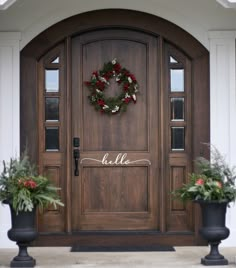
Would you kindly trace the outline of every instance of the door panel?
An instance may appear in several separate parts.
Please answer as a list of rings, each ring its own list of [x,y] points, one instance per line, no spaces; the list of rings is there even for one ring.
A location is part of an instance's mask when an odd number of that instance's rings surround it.
[[[73,38],[72,43],[72,114],[73,136],[80,137],[81,142],[80,147],[81,154],[80,175],[73,178],[73,209],[75,213],[72,218],[73,230],[93,230],[158,229],[158,191],[156,187],[159,176],[157,172],[159,163],[158,154],[158,129],[159,119],[158,90],[159,92],[157,71],[158,57],[158,41],[155,37],[127,30],[104,30],[89,33]],[[140,87],[140,92],[137,96],[137,104],[130,103],[126,112],[110,116],[101,114],[95,110],[88,100],[89,91],[84,86],[83,82],[89,80],[93,71],[101,70],[104,63],[112,60],[116,57],[120,64],[136,76]],[[113,96],[121,90],[117,84],[111,80],[111,85],[105,91],[108,96]],[[144,159],[149,160],[151,164],[144,160],[130,165],[115,161],[120,154],[121,158],[125,154],[126,160],[133,161]],[[107,164],[96,161],[104,159],[107,154]]]
[[[89,80],[93,70],[97,70],[102,69],[104,63],[113,59],[113,57],[120,61],[121,65],[134,73],[138,80],[140,87],[141,94],[138,95],[138,100],[136,104],[129,104],[127,114],[123,114],[116,116],[102,116],[92,108],[87,99],[88,91],[80,83],[80,88],[82,91],[83,109],[79,112],[82,113],[83,137],[83,151],[148,151],[148,145],[147,125],[148,121],[147,96],[146,90],[148,86],[147,75],[147,46],[144,44],[136,41],[124,40],[119,39],[115,40],[98,40],[83,44],[81,48],[83,66],[79,66],[83,68],[82,81]],[[106,90],[106,95],[110,97],[119,94],[121,89],[116,84],[113,78],[111,84]],[[110,38],[115,38],[112,34]]]
[[[83,187],[82,192],[82,198],[83,202],[82,209],[83,213],[96,212],[131,212],[136,211],[138,212],[147,211],[148,207],[148,168],[144,167],[107,167],[103,168],[99,167],[84,167],[83,172],[84,177],[82,183]]]
[[[192,88],[191,71],[192,67],[190,59],[179,50],[172,45],[165,43],[164,49],[165,49],[164,57],[165,61],[164,76],[165,92],[163,102],[167,105],[164,109],[163,119],[165,123],[163,127],[166,134],[164,139],[165,145],[165,154],[168,160],[165,165],[165,170],[163,178],[169,178],[165,181],[166,187],[166,201],[163,205],[165,206],[166,215],[165,231],[170,232],[189,232],[193,229],[192,204],[188,203],[184,204],[178,200],[174,200],[171,196],[170,193],[178,188],[188,180],[188,175],[192,170],[192,114]],[[173,102],[179,103],[177,105],[173,104]]]
[[[61,43],[44,55],[38,62],[38,115],[38,139],[39,149],[38,156],[39,170],[40,174],[45,174],[56,186],[61,188],[60,197],[64,202],[66,194],[64,190],[66,187],[65,173],[66,174],[64,161],[66,156],[65,151],[65,139],[63,138],[66,134],[65,129],[65,112],[66,92],[64,84],[66,79],[65,76],[65,47],[63,43]],[[66,222],[66,210],[63,206],[56,209],[49,208],[44,210],[44,214],[38,214],[38,228],[40,232],[62,232],[65,230]],[[35,140],[30,143],[35,145],[36,141]],[[54,62],[55,58],[59,61]]]

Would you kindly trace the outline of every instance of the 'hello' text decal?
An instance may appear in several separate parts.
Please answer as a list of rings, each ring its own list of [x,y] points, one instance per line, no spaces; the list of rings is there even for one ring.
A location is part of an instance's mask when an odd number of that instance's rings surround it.
[[[101,160],[92,158],[85,158],[81,159],[80,163],[82,164],[84,160],[90,160],[98,162],[103,164],[104,165],[127,165],[136,163],[141,162],[147,162],[150,166],[151,164],[150,160],[146,159],[142,159],[130,161],[131,160],[127,159],[127,153],[120,153],[116,156],[115,160],[110,160],[109,157],[109,153],[106,153]]]

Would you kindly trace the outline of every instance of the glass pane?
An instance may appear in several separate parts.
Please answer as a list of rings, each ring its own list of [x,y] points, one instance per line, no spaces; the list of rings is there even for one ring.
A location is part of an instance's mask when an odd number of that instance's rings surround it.
[[[183,121],[184,119],[184,98],[171,98],[171,120],[174,121]]]
[[[48,121],[59,121],[59,98],[46,98],[45,103],[45,120]]]
[[[59,57],[55,58],[52,62],[53,63],[59,63]]]
[[[179,150],[181,151],[185,149],[185,131],[184,127],[172,127],[171,130],[171,148],[174,152],[174,150]]]
[[[59,90],[59,70],[45,70],[45,79],[46,91],[49,92],[58,92]]]
[[[171,55],[170,57],[170,63],[178,63]]]
[[[169,70],[171,71],[170,76],[171,74],[171,92],[184,92],[184,70],[182,69],[173,69]]]
[[[46,127],[45,132],[45,146],[46,151],[58,151],[59,149],[59,127]]]

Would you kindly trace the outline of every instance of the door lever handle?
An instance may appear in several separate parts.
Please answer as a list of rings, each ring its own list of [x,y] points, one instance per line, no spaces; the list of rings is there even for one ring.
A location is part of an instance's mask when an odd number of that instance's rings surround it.
[[[75,163],[75,167],[74,174],[75,176],[79,176],[78,161],[80,157],[80,153],[79,149],[74,149],[73,152],[74,159]]]

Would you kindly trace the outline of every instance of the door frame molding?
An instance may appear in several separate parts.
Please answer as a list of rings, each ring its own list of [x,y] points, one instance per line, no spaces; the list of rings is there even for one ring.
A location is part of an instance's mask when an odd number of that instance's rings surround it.
[[[141,31],[157,36],[161,36],[165,40],[183,51],[192,60],[192,70],[193,78],[192,85],[194,100],[192,118],[192,146],[193,144],[192,152],[193,158],[202,155],[209,157],[208,153],[201,144],[201,142],[210,142],[210,100],[209,77],[209,53],[203,45],[187,32],[176,25],[164,19],[146,13],[135,11],[119,9],[106,9],[104,10],[92,11],[77,15],[62,21],[52,26],[33,39],[21,52],[20,57],[20,67],[21,65],[20,80],[20,147],[22,152],[27,145],[31,159],[38,164],[38,153],[39,151],[38,144],[34,142],[38,140],[38,124],[37,120],[38,116],[37,83],[38,79],[37,74],[37,68],[39,59],[47,52],[62,41],[68,47],[72,36],[86,32],[99,29],[116,28],[123,28]],[[180,245],[187,245],[199,243],[201,242],[194,239],[194,235],[189,235],[189,239],[178,239],[177,243]],[[199,217],[195,217],[195,227],[197,231],[199,224]],[[36,245],[44,245],[44,239],[40,237]],[[89,236],[84,240],[94,239],[94,235]],[[56,239],[53,239],[54,243],[58,245]],[[199,100],[205,99],[204,104]],[[203,116],[205,120],[203,125],[202,121]],[[158,234],[152,238],[158,238]],[[71,241],[75,239],[71,238]]]

